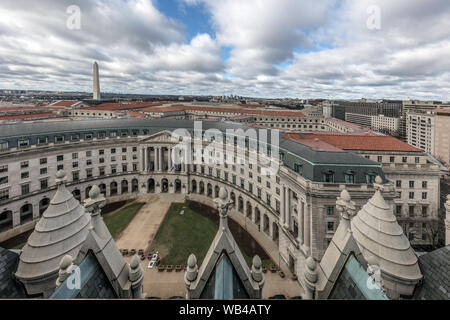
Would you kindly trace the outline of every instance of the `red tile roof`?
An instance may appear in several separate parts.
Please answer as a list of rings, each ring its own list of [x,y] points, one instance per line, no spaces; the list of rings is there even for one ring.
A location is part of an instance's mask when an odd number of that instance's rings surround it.
[[[284,138],[293,140],[302,143],[306,140],[311,140],[318,139],[329,144],[341,149],[346,150],[373,151],[389,151],[412,152],[423,152],[423,151],[393,137],[389,136],[362,135],[348,134],[313,134],[305,133],[303,140],[300,134],[286,134]]]
[[[145,102],[141,103],[131,103],[127,104],[119,103],[104,103],[97,106],[86,108],[84,109],[87,110],[95,110],[108,111],[129,110],[147,108],[151,108],[159,106],[161,106],[167,103],[168,102]]]
[[[432,113],[443,114],[449,114],[450,116],[450,107],[449,109],[437,108],[435,109],[434,110],[433,108]]]
[[[79,102],[80,101],[74,100],[62,100],[57,102],[51,105],[54,106],[59,106],[66,107],[71,106]]]

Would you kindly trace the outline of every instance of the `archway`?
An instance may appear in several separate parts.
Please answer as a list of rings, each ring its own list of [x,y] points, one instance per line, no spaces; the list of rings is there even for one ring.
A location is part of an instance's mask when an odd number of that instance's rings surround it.
[[[248,217],[251,221],[252,217],[252,206],[250,202],[248,200],[247,202],[247,208],[246,213],[247,219]]]
[[[211,198],[212,198],[213,194],[213,189],[211,184],[209,182],[207,185],[207,196]]]
[[[112,183],[111,181],[110,188],[110,192],[111,196],[116,195],[117,195],[118,191],[118,186],[117,182],[113,181]]]
[[[25,223],[32,220],[33,218],[33,208],[31,204],[26,204],[21,207],[20,212],[21,223]]]
[[[121,183],[121,194],[125,194],[128,193],[129,189],[128,191],[128,182],[127,180],[123,180]]]
[[[72,194],[76,200],[79,200],[77,201],[81,202],[81,194],[80,190],[76,189],[74,190],[73,190]]]
[[[244,213],[244,202],[242,196],[239,196],[238,201],[238,211],[242,213]]]
[[[197,184],[196,180],[192,180],[191,185],[191,192],[193,193],[197,193]]]
[[[181,193],[181,191],[182,185],[180,180],[178,179],[176,179],[175,182],[175,193]]]
[[[161,182],[161,192],[164,193],[168,193],[169,189],[169,184],[167,179],[163,179]]]
[[[148,188],[147,192],[150,193],[154,193],[155,191],[155,180],[153,179],[149,179],[148,182]]]
[[[231,192],[230,196],[230,200],[233,202],[232,206],[234,210],[236,207],[236,197],[234,193],[235,192]]]
[[[204,186],[204,182],[202,181],[200,181],[200,185],[199,194],[202,194],[203,196],[204,192],[204,188],[205,190]]]
[[[275,222],[273,222],[272,225],[272,238],[274,242],[278,242],[279,237],[279,233],[278,224]]]
[[[263,230],[266,234],[270,236],[270,224],[269,217],[265,214],[263,218]]]
[[[85,197],[86,199],[89,198],[89,193],[92,187],[93,186],[88,186],[85,190]]]
[[[101,184],[99,185],[100,193],[103,194],[106,198],[106,186],[105,184]]]
[[[13,227],[13,220],[12,215],[13,215],[12,211],[8,210],[0,213],[0,231],[2,231],[10,229]]]
[[[220,187],[219,186],[215,186],[215,198],[218,198],[219,197]]]
[[[260,224],[261,219],[260,212],[259,208],[255,207],[255,224],[259,226]]]
[[[39,214],[42,215],[48,207],[50,203],[50,199],[45,197],[45,198],[42,199],[39,203]]]
[[[136,178],[132,180],[132,193],[138,192],[139,190],[139,183],[137,179]]]

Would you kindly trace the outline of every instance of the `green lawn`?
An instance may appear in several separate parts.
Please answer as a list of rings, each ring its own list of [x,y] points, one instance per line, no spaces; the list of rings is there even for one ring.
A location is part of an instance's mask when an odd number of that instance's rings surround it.
[[[117,212],[111,215],[104,216],[104,221],[110,232],[113,238],[116,239],[119,234],[123,231],[134,217],[139,211],[145,203],[136,203],[124,208]]]
[[[151,247],[151,252],[159,251],[162,257],[162,263],[166,265],[186,265],[188,257],[192,253],[196,254],[198,266],[201,264],[218,230],[218,226],[208,219],[196,213],[183,204],[172,204],[163,222],[160,227]],[[180,216],[180,211],[184,209],[184,214]]]
[[[200,266],[218,230],[218,226],[212,221],[188,208],[188,203],[184,204],[172,204],[151,246],[151,252],[158,251],[162,257],[162,263],[166,265],[183,265],[187,263],[188,258],[191,253],[195,254],[197,258],[197,264]],[[248,257],[245,253],[241,251],[248,265],[252,266],[252,257]],[[265,267],[272,264],[271,259],[261,261]],[[184,210],[184,214],[180,215],[180,210]]]

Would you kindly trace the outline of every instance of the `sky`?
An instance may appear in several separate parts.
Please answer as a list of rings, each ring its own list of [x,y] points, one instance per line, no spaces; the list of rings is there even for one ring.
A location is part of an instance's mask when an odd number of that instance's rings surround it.
[[[92,63],[97,60],[100,68],[101,92],[152,94],[197,95],[233,95],[272,98],[315,98],[338,99],[376,98],[397,99],[450,100],[450,0],[444,0],[165,0],[0,0],[0,88],[7,89],[92,92]]]

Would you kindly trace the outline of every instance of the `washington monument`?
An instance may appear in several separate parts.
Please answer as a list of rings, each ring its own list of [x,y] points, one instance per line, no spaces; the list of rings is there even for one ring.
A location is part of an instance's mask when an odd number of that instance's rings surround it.
[[[99,100],[101,99],[100,88],[99,74],[99,70],[97,62],[94,62],[93,69],[93,99],[95,100]]]

